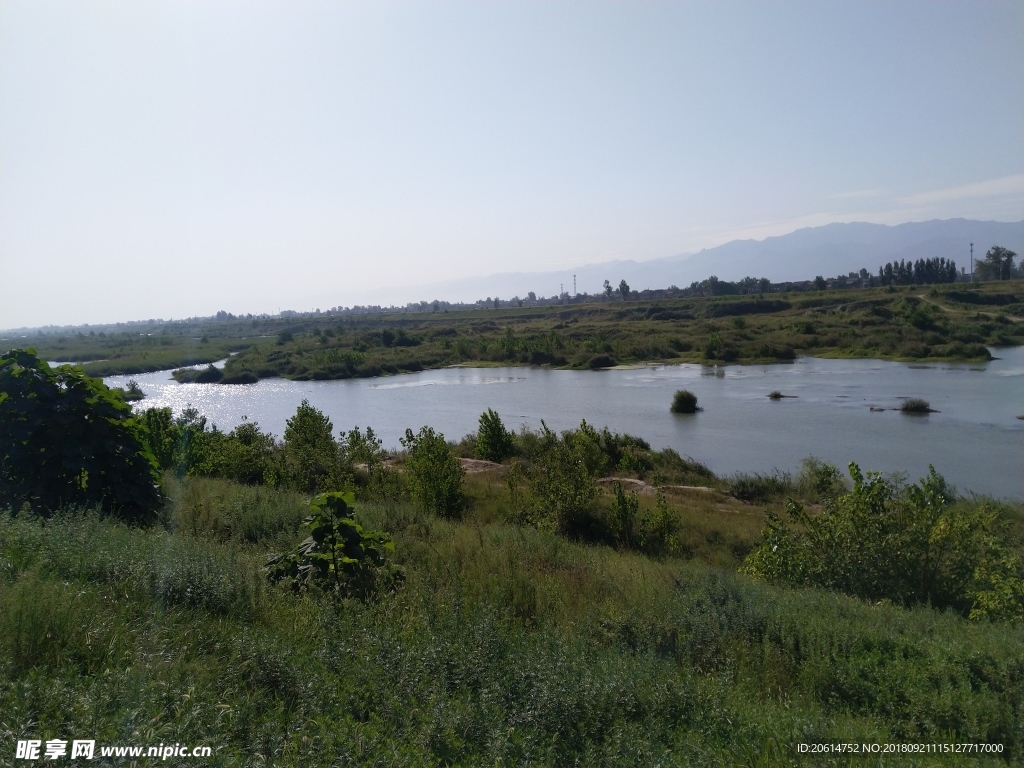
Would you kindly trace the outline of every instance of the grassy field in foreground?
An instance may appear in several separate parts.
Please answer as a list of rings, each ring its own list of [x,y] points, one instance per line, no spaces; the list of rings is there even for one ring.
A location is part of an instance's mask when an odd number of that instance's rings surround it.
[[[1017,280],[968,285],[960,284],[720,296],[606,301],[592,297],[586,302],[552,306],[341,316],[327,314],[277,318],[239,318],[150,324],[127,330],[91,331],[87,333],[44,333],[3,340],[0,347],[34,347],[43,359],[81,363],[90,375],[131,374],[212,362],[238,351],[226,364],[224,381],[243,383],[262,378],[327,379],[374,376],[454,365],[546,365],[577,368],[597,368],[641,362],[763,362],[791,360],[797,354],[906,360],[987,360],[987,347],[1024,344],[1024,282]]]
[[[188,743],[216,747],[210,765],[495,765],[665,765],[750,766],[799,764],[799,742],[999,742],[1003,756],[875,759],[814,756],[813,765],[1006,765],[1024,759],[1024,631],[1008,625],[973,621],[924,607],[910,610],[813,591],[775,588],[734,573],[742,557],[756,543],[765,510],[720,494],[680,491],[668,499],[679,520],[683,555],[659,558],[578,542],[509,522],[501,480],[485,473],[467,478],[468,510],[458,522],[430,517],[403,502],[357,504],[360,523],[392,532],[405,583],[369,605],[269,587],[258,570],[269,553],[296,546],[305,509],[299,494],[205,478],[166,479],[171,500],[155,528],[133,528],[85,514],[49,519],[0,516],[0,764],[13,755],[13,740],[87,734],[106,744]]]

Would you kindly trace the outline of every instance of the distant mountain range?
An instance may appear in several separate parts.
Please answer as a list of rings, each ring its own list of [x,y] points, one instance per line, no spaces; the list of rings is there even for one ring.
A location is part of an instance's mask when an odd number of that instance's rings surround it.
[[[1004,222],[953,219],[909,223],[893,226],[865,223],[840,223],[801,229],[785,235],[756,240],[737,240],[695,253],[647,261],[617,260],[551,272],[504,273],[427,285],[420,288],[421,300],[469,301],[494,296],[506,299],[533,291],[542,296],[557,295],[560,285],[571,293],[575,274],[578,292],[599,293],[606,278],[615,286],[624,278],[633,289],[683,287],[712,275],[724,280],[736,280],[746,276],[766,277],[775,282],[813,279],[817,275],[829,277],[866,268],[874,275],[885,262],[944,257],[969,270],[970,245],[973,241],[975,258],[979,260],[992,245],[1002,245],[1024,256],[1024,221]]]

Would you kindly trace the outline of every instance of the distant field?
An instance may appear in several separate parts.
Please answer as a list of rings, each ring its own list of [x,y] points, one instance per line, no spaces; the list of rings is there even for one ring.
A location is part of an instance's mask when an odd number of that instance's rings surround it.
[[[212,320],[201,323],[170,323],[118,334],[41,335],[3,342],[4,347],[32,346],[46,359],[81,363],[91,375],[130,374],[213,362],[237,351],[225,367],[225,382],[281,377],[299,380],[368,377],[454,365],[529,364],[576,368],[597,368],[644,362],[745,363],[783,361],[802,355],[910,360],[987,360],[987,347],[1024,344],[1024,281],[1007,281],[972,285],[959,284],[639,301],[599,300],[557,306],[344,316],[320,315],[288,318]]]

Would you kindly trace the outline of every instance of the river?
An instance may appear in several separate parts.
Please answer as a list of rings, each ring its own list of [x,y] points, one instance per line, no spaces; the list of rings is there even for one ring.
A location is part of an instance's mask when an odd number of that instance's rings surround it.
[[[279,437],[303,398],[332,418],[336,430],[372,426],[388,447],[397,447],[405,429],[429,425],[454,440],[476,429],[480,412],[493,407],[509,427],[539,427],[541,419],[556,430],[574,427],[583,419],[596,426],[641,436],[657,449],[669,447],[704,463],[717,473],[792,471],[810,454],[843,467],[855,460],[864,469],[905,472],[912,481],[925,474],[930,463],[961,490],[1024,500],[1024,421],[1016,418],[1024,412],[1024,347],[992,350],[997,359],[984,364],[912,364],[883,361],[800,358],[790,364],[713,367],[694,365],[658,366],[590,372],[525,367],[444,369],[382,378],[316,382],[269,379],[254,385],[177,384],[167,371],[134,376],[148,396],[135,407],[171,407],[177,414],[190,404],[226,431],[248,418]],[[668,409],[675,389],[693,390],[703,410],[695,415],[672,415]],[[914,417],[894,411],[905,397],[923,397],[939,412]],[[793,396],[773,402],[766,396],[774,390]],[[109,386],[122,386],[128,377],[108,377]]]

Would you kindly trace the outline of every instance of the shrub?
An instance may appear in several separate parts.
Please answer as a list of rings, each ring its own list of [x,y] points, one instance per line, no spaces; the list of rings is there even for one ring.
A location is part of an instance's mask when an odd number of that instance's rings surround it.
[[[316,587],[342,596],[368,600],[383,586],[388,585],[401,575],[400,569],[387,563],[386,554],[395,548],[390,536],[382,532],[367,532],[354,520],[353,495],[334,492],[321,494],[308,503],[314,513],[304,521],[311,533],[294,552],[271,556],[263,569],[271,583],[284,582],[297,591]]]
[[[902,413],[915,414],[926,414],[932,412],[929,402],[919,398],[908,398],[901,405],[900,410]]]
[[[408,452],[405,464],[408,474],[414,499],[424,512],[450,518],[460,516],[464,506],[462,483],[465,474],[461,464],[444,438],[444,434],[436,433],[431,427],[425,426],[416,435],[408,428],[401,442]]]
[[[273,436],[260,430],[257,423],[245,421],[231,432],[220,437],[211,447],[211,454],[208,474],[215,477],[222,477],[235,480],[246,485],[262,485],[277,486],[284,472],[279,460]]]
[[[579,431],[567,431],[560,437],[543,422],[532,457],[534,463],[528,468],[519,467],[507,478],[514,505],[525,507],[523,518],[540,529],[552,530],[569,535],[578,534],[597,494],[597,468],[604,465],[606,459],[595,440],[596,431],[584,422]],[[523,476],[529,484],[529,498],[520,501],[518,482]]]
[[[770,400],[780,400],[784,397],[781,392],[777,390],[771,392],[768,396]]]
[[[802,465],[796,480],[796,490],[800,496],[813,502],[819,502],[825,499],[834,498],[849,490],[845,479],[836,466],[813,457],[808,457],[802,461]]]
[[[497,462],[500,462],[514,454],[515,448],[513,436],[505,427],[498,413],[490,409],[480,415],[478,433],[475,448],[475,454],[476,458]]]
[[[403,497],[403,486],[401,476],[386,464],[387,451],[383,449],[381,440],[370,426],[363,434],[359,428],[355,428],[342,436],[342,449],[349,466],[354,469],[356,464],[365,467],[365,493],[368,498],[391,505],[397,504]]]
[[[697,403],[697,398],[695,394],[688,390],[679,390],[675,392],[670,410],[674,413],[685,413],[687,414],[694,413],[698,410]]]
[[[871,600],[889,600],[902,605],[925,603],[941,608],[951,607],[976,619],[985,617],[1024,620],[1024,566],[995,510],[986,504],[955,502],[953,492],[933,467],[920,483],[902,489],[877,473],[863,474],[857,465],[850,463],[853,490],[835,499],[826,499],[822,515],[812,515],[791,499],[786,506],[789,524],[770,512],[761,546],[746,559],[745,572],[778,583],[831,589]]]

